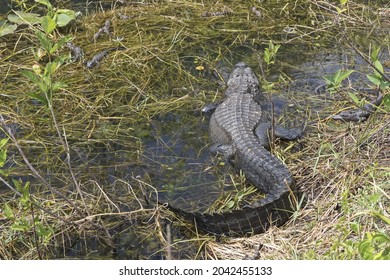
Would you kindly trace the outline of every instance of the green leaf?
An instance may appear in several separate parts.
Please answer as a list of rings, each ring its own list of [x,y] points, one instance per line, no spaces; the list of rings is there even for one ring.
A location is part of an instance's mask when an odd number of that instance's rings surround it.
[[[345,71],[340,71],[340,73],[339,78],[338,78],[340,82],[349,77],[354,71],[355,70],[347,70]]]
[[[39,82],[39,78],[38,77],[33,71],[25,70],[21,70],[21,74],[26,77],[31,81],[36,84]]]
[[[7,17],[8,20],[13,23],[20,24],[18,25],[24,24],[28,24],[33,25],[41,23],[41,18],[39,14],[32,13],[28,13],[21,11],[14,11],[14,14],[9,14]]]
[[[31,227],[26,223],[15,223],[11,225],[11,229],[15,231],[26,231]]]
[[[51,50],[51,53],[53,53],[63,46],[66,42],[68,42],[72,40],[72,37],[68,35],[69,36],[65,36],[59,39],[57,43],[55,43]],[[62,63],[69,57],[67,56],[61,56],[63,57],[59,57],[62,59],[60,64],[58,65],[62,65]]]
[[[390,87],[390,83],[386,81],[384,81],[382,80],[380,85],[380,89],[383,90],[385,90],[389,88]],[[388,94],[387,96],[389,96]]]
[[[55,29],[57,24],[56,23],[50,16],[44,16],[41,23],[44,31],[47,34],[51,34],[54,29]]]
[[[42,224],[38,223],[36,228],[37,230],[37,232],[38,236],[42,237],[46,237],[47,238],[51,237],[52,233],[52,232],[51,228],[47,227],[44,227]]]
[[[23,206],[28,207],[30,206],[30,199],[29,186],[29,182],[25,182],[27,183],[22,187],[21,191],[22,195],[19,199]]]
[[[379,86],[381,83],[381,79],[377,77],[377,75],[372,74],[368,74],[367,77],[372,83]]]
[[[390,259],[390,248],[389,246],[390,242],[390,238],[386,234],[378,233],[373,233],[367,232],[364,239],[358,245],[358,251],[362,258],[367,260],[382,259],[380,260]]]
[[[377,212],[373,212],[372,214],[377,217],[383,220],[386,224],[390,225],[390,218],[389,218],[382,214]]]
[[[47,0],[35,0],[35,2],[45,5],[48,9],[52,10],[53,8],[52,4]]]
[[[5,35],[14,33],[14,32],[17,28],[17,24],[9,24],[7,23],[0,27],[0,37],[5,36]]]
[[[45,80],[44,82],[44,77],[43,76],[42,81],[41,81],[36,85],[38,85],[41,92],[43,94],[48,91],[48,84],[47,84]]]
[[[349,1],[347,0],[340,0],[340,4],[343,5],[344,5]]]
[[[380,61],[379,62],[378,60],[374,62],[374,65],[378,71],[376,70],[375,69],[375,74],[376,74],[378,78],[379,78],[383,77],[380,75],[384,73],[384,69]],[[379,70],[380,73],[378,73]]]
[[[13,183],[19,192],[23,191],[21,189],[21,182],[15,179],[11,180],[13,181]]]
[[[389,237],[384,234],[378,233],[377,233],[373,236],[372,240],[373,242],[384,243],[390,242],[390,241]]]
[[[229,201],[227,204],[226,202],[225,208],[224,206],[225,211],[231,210],[234,206],[234,201],[230,200],[232,201]]]
[[[4,207],[4,210],[3,211],[6,217],[7,218],[13,220],[14,218],[14,213],[12,208],[6,203]]]
[[[337,7],[335,7],[339,15],[340,14],[344,12],[348,10],[344,8],[345,9],[341,9]]]
[[[54,83],[52,88],[53,92],[57,91],[61,89],[63,89],[67,87],[67,84],[65,83],[60,82],[56,82]]]
[[[61,47],[67,42],[71,41],[73,39],[71,35],[67,35],[59,39],[57,43],[59,46],[60,47]]]
[[[0,175],[4,176],[2,177],[7,177],[9,172],[6,170],[4,170],[0,169]]]
[[[52,47],[49,52],[50,54],[54,54],[59,48],[59,44],[57,43],[55,43]]]
[[[324,79],[326,84],[329,85],[335,84],[334,83],[333,78],[334,77],[330,75],[326,75],[322,77],[324,78],[322,79]]]
[[[350,92],[348,92],[349,97],[350,97],[355,104],[359,105],[361,102],[361,101],[354,93]]]
[[[42,84],[46,85],[44,86],[44,90],[41,91],[44,93],[46,93],[49,89],[50,91],[52,82],[51,76],[45,76],[45,74],[42,78],[43,83]]]
[[[57,64],[56,62],[48,62],[45,67],[44,73],[44,77],[50,77],[54,74],[57,69],[58,69]],[[46,84],[47,83],[48,85],[51,81],[52,80],[47,80]]]
[[[1,150],[0,151],[0,168],[3,167],[6,161],[7,157],[7,149],[5,148]]]
[[[4,147],[7,142],[8,142],[8,138],[5,138],[0,140],[0,168],[3,167],[6,161],[7,157],[7,149],[8,148]]]
[[[57,58],[53,61],[57,64],[57,70],[66,60],[67,62],[68,56],[69,55],[64,55],[62,56],[55,57]]]
[[[69,23],[70,22],[75,19],[75,13],[74,11],[66,10],[68,12],[61,13],[60,14],[58,10],[58,14],[57,23],[59,27],[62,27],[68,25]]]
[[[40,93],[29,93],[28,95],[32,98],[39,101],[45,105],[48,106],[48,103],[46,98],[44,94]]]
[[[376,48],[372,51],[370,56],[372,61],[374,61],[372,62],[378,61],[378,57],[380,49],[379,47],[377,48]]]
[[[10,139],[6,138],[4,138],[0,140],[0,148],[4,147],[8,141]]]
[[[332,77],[335,84],[338,84],[339,82],[339,78],[342,70],[340,69],[338,70],[334,73],[333,77]]]
[[[271,60],[271,56],[269,51],[267,47],[264,51],[264,61],[265,61],[267,65],[269,65]]]
[[[51,47],[52,49],[52,44],[50,40],[43,32],[39,31],[37,31],[36,34],[39,40],[41,45],[47,53],[50,53]]]

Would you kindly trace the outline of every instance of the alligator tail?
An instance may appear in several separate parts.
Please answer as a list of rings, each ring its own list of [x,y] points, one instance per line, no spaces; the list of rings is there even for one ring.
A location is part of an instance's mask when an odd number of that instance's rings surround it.
[[[263,205],[258,207],[248,206],[242,209],[229,212],[208,214],[205,214],[197,212],[191,213],[174,207],[168,204],[166,207],[174,213],[195,224],[198,229],[206,233],[216,235],[239,236],[251,235],[255,234],[264,233],[271,225],[278,226],[282,225],[287,222],[293,213],[294,209],[294,192],[285,192],[276,200],[268,201]]]

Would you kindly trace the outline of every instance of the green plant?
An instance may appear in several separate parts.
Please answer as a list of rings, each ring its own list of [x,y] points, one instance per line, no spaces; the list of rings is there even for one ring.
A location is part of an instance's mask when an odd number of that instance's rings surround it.
[[[52,59],[54,54],[67,42],[71,40],[71,36],[58,37],[55,33],[56,28],[68,24],[71,19],[74,18],[74,12],[67,10],[55,10],[48,0],[34,0],[38,3],[45,5],[47,8],[47,15],[42,17],[40,20],[40,27],[43,31],[36,29],[35,34],[40,44],[38,50],[34,52],[37,63],[33,65],[32,70],[22,70],[22,74],[30,80],[39,90],[29,93],[31,97],[45,104],[51,111],[55,122],[55,118],[52,106],[53,93],[54,93],[63,89],[67,86],[64,82],[54,81],[53,77],[56,72],[68,58],[68,55],[62,55],[58,56],[54,59]],[[38,62],[46,53],[49,60],[43,68]]]
[[[6,161],[7,155],[7,149],[6,145],[8,141],[8,138],[5,138],[0,140],[0,167],[1,169],[4,165]],[[4,170],[0,169],[0,175],[6,176],[6,172]]]
[[[35,0],[36,3],[46,6],[47,13],[45,16],[41,16],[35,13],[22,11],[15,11],[7,16],[7,20],[0,20],[0,37],[5,35],[14,33],[18,26],[26,24],[33,26],[39,24],[49,33],[57,27],[63,27],[67,25],[79,15],[79,14],[72,10],[66,9],[58,9],[54,7],[48,0]],[[18,5],[21,6],[26,10],[32,10],[33,7],[28,9],[25,3],[23,2]]]
[[[37,86],[39,90],[36,92],[30,93],[30,96],[40,101],[50,108],[52,99],[53,93],[66,87],[66,84],[59,82],[53,82],[53,76],[55,73],[68,57],[69,56],[59,56],[52,61],[52,57],[65,43],[71,40],[71,36],[65,36],[58,39],[54,32],[56,28],[68,24],[74,17],[74,12],[69,10],[55,10],[48,0],[34,0],[37,2],[46,6],[47,8],[47,15],[42,17],[40,21],[40,26],[43,31],[39,30],[34,31],[41,45],[35,53],[35,58],[38,62],[46,53],[48,55],[49,61],[45,66],[42,74],[42,68],[39,64],[35,64],[32,70],[23,70],[21,73]]]
[[[385,90],[390,87],[390,83],[387,77],[384,72],[384,68],[382,64],[379,60],[379,54],[380,48],[378,47],[373,50],[370,55],[371,61],[364,57],[364,58],[371,66],[375,71],[371,74],[366,75],[369,81],[370,81],[381,90]],[[332,75],[328,75],[323,77],[327,86],[327,90],[332,94],[338,91],[340,87],[342,82],[352,74],[355,70],[342,70],[340,69]],[[358,98],[357,95],[352,92],[347,92],[350,98],[359,108],[365,105],[365,101]],[[384,98],[383,103],[387,112],[390,108],[390,96],[385,94]],[[359,51],[358,54],[364,56]]]
[[[57,25],[52,27],[54,31],[55,26],[61,27],[68,25],[72,20],[74,20],[77,16],[78,14],[72,10],[66,9],[58,9],[52,6],[52,4],[47,0],[35,0],[35,2],[45,5],[47,8],[47,15],[42,18],[42,25],[46,24],[44,22],[48,19],[52,19],[52,21],[49,20],[48,24],[53,25]]]
[[[338,14],[341,14],[348,10],[346,7],[349,0],[339,0],[341,7],[342,8],[340,8],[336,6],[335,7],[337,11]]]
[[[58,10],[53,7],[48,0],[34,0],[38,3],[45,5],[47,9],[47,15],[41,18],[40,25],[41,30],[37,29],[35,32],[39,42],[38,50],[35,52],[36,64],[33,65],[32,70],[22,70],[22,74],[32,82],[37,88],[37,90],[29,93],[29,96],[43,103],[49,109],[57,134],[66,153],[66,162],[71,173],[72,178],[76,186],[79,186],[71,167],[70,154],[68,144],[62,130],[58,125],[55,112],[53,106],[53,94],[67,87],[67,84],[60,81],[55,81],[54,75],[69,57],[69,55],[58,55],[53,59],[54,56],[61,47],[67,42],[71,40],[70,36],[61,37],[56,31],[57,27],[67,24],[71,18],[68,14],[74,14],[67,10]],[[43,68],[39,63],[39,61],[46,53],[48,57],[48,61]],[[43,51],[42,57],[40,54],[42,49]]]
[[[0,181],[10,188],[17,196],[17,204],[13,208],[9,203],[5,203],[2,210],[6,219],[10,221],[10,226],[9,228],[13,234],[9,233],[9,236],[18,235],[18,233],[27,233],[26,235],[20,236],[18,239],[29,246],[28,244],[34,244],[36,247],[39,255],[39,243],[47,244],[52,237],[54,232],[52,228],[44,225],[39,216],[34,213],[34,205],[38,205],[33,199],[30,194],[30,184],[28,180],[25,184],[19,180],[13,180],[13,185],[17,188],[13,188],[4,178],[0,177]],[[4,166],[7,158],[7,152],[6,145],[9,139],[5,138],[0,140],[0,168]],[[0,170],[0,175],[6,177],[8,171],[1,169]],[[31,239],[29,234],[27,234],[32,232],[34,237]]]
[[[30,97],[31,97],[41,102],[51,109],[52,105],[52,101],[53,93],[65,88],[67,85],[62,82],[58,82],[53,81],[53,75],[59,68],[63,63],[67,57],[61,56],[51,62],[48,62],[45,66],[43,73],[40,65],[36,64],[33,66],[33,70],[22,70],[22,74],[26,77],[38,87],[37,91],[29,93]]]
[[[265,48],[264,53],[263,59],[267,66],[267,68],[272,64],[274,64],[276,56],[277,53],[280,47],[280,45],[274,45],[271,39],[269,42],[268,48]]]
[[[358,250],[360,255],[362,259],[369,260],[390,260],[390,237],[386,234],[377,232],[371,233],[373,232],[367,232],[363,240],[357,244]]]
[[[264,77],[266,77],[269,71],[270,66],[275,63],[276,55],[280,47],[280,45],[274,45],[271,39],[268,44],[268,47],[264,49],[263,56],[263,60],[265,64],[265,71],[263,71],[263,67],[261,68],[263,76]],[[275,85],[275,83],[268,81],[265,79],[263,79],[262,84],[262,88],[266,91],[271,91]]]
[[[24,184],[18,180],[13,180],[13,184],[15,185],[16,189],[20,194],[18,201],[19,202],[17,207],[11,207],[7,202],[4,206],[3,212],[6,218],[12,222],[10,229],[15,232],[35,232],[37,239],[41,240],[46,245],[53,235],[53,230],[50,226],[45,226],[39,218],[39,216],[35,216],[34,214],[32,198],[30,194],[30,185],[28,181]],[[36,242],[37,240],[33,241]]]
[[[256,192],[258,192],[256,188],[252,186],[248,187],[244,187],[234,194],[229,194],[224,201],[221,207],[222,208],[217,211],[222,212],[224,212],[229,211],[234,209],[238,209],[240,208],[240,204],[244,201],[247,196]]]
[[[355,70],[345,70],[339,69],[332,75],[327,75],[323,77],[327,86],[327,89],[331,94],[336,92],[340,87],[342,82],[351,75],[354,71]]]
[[[375,69],[373,74],[368,74],[367,77],[373,84],[377,86],[382,90],[389,88],[390,84],[390,82],[385,79],[383,73],[384,75],[384,68],[378,57],[379,55],[380,48],[378,47],[372,51],[370,56],[372,63],[372,64]]]

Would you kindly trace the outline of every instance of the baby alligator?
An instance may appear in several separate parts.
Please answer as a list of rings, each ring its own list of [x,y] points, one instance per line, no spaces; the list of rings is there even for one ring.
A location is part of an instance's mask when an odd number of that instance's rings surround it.
[[[104,50],[95,55],[92,59],[86,62],[86,67],[90,69],[98,65],[103,58],[107,56],[110,52],[120,50],[126,49],[123,47],[113,47]]]
[[[366,104],[361,108],[360,108],[344,111],[332,117],[332,119],[337,120],[347,121],[360,122],[366,121],[367,119],[375,110],[381,103],[383,99],[383,94],[379,91],[378,94],[376,98],[372,103],[368,103]]]

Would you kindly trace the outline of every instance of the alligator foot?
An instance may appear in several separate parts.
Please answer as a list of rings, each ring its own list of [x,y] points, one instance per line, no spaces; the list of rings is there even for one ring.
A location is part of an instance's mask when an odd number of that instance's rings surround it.
[[[209,114],[211,115],[221,103],[221,101],[219,102],[215,102],[207,104],[202,108],[201,112],[204,114]]]

